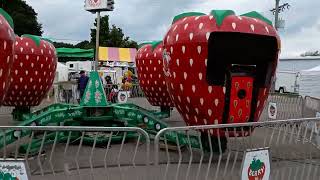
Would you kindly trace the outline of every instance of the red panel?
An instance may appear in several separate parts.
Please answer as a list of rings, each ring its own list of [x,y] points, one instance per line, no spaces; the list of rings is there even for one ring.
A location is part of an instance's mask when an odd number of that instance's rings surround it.
[[[228,123],[241,123],[248,122],[248,121],[250,117],[251,110],[252,94],[253,87],[252,87],[254,79],[252,77],[244,76],[233,76],[231,80],[230,99],[230,101]],[[245,92],[245,96],[244,98],[240,98],[238,94],[242,92]]]

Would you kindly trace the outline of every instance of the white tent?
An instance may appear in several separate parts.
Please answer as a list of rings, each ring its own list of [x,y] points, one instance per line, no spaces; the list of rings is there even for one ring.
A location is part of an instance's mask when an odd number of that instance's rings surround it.
[[[316,67],[306,70],[304,70],[300,72],[299,89],[299,94],[303,95],[304,96],[310,96],[320,98],[320,66],[316,66]]]
[[[56,75],[55,82],[68,81],[68,67],[65,65],[59,62],[57,64]]]

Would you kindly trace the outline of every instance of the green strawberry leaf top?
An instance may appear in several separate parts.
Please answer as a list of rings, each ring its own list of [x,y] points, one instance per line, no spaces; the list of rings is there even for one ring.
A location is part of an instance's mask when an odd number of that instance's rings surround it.
[[[193,16],[201,16],[206,14],[199,12],[185,12],[187,13],[183,13],[178,15],[173,18],[173,20],[172,24],[173,24],[177,21],[183,18]]]
[[[216,20],[217,25],[220,26],[221,26],[225,18],[230,15],[235,15],[235,12],[231,10],[212,10],[210,14],[214,16]]]
[[[12,29],[14,29],[14,23],[12,18],[6,11],[1,8],[0,9],[0,13],[7,21],[8,22]]]
[[[263,21],[272,26],[272,24],[273,26],[272,21],[270,21],[270,20],[266,18],[262,15],[259,13],[255,11],[251,11],[253,12],[249,12],[241,15],[241,16],[253,18],[259,19]]]
[[[40,46],[41,38],[42,37],[34,35],[26,34],[21,36],[21,37],[25,37],[29,38],[33,40],[37,46]]]
[[[152,46],[152,50],[154,50],[158,45],[162,43],[162,41],[154,41],[150,42],[146,42],[138,45],[139,48],[144,47],[142,46],[150,44]]]
[[[215,18],[217,26],[220,27],[222,24],[225,18],[231,15],[235,15],[235,12],[231,10],[213,10],[209,13]],[[271,21],[259,13],[255,11],[252,11],[241,15],[240,16],[252,18],[255,18],[265,22],[266,23],[272,26],[272,21]],[[173,24],[180,19],[185,18],[183,17],[197,16],[201,16],[206,15],[206,14],[199,12],[186,12],[188,13],[183,13],[178,15],[174,17],[172,24]]]
[[[250,165],[250,169],[253,171],[257,171],[262,168],[263,164],[264,163],[259,160],[260,159],[256,160],[255,157]]]

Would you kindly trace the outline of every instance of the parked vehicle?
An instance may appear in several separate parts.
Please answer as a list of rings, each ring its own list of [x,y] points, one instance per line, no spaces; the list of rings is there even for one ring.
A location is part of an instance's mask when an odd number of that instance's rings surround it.
[[[276,74],[276,80],[275,87],[275,91],[282,93],[298,93],[299,91],[299,86],[298,81],[299,83],[300,74],[299,72],[289,71],[278,71]]]

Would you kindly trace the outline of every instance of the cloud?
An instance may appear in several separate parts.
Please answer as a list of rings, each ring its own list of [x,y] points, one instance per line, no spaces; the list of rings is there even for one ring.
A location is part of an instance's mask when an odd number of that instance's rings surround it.
[[[123,29],[124,33],[132,39],[139,42],[153,40],[158,40],[162,38],[170,25],[174,16],[181,13],[191,11],[198,11],[208,13],[213,9],[231,9],[240,14],[254,10],[260,12],[270,19],[274,18],[272,14],[269,10],[274,7],[274,0],[257,0],[255,1],[249,0],[159,0],[115,0],[115,11],[104,13],[101,15],[109,14],[111,23]],[[26,0],[38,12],[40,21],[43,25],[46,36],[61,39],[88,40],[90,37],[90,29],[93,25],[95,15],[84,10],[84,0]],[[320,39],[320,18],[318,14],[318,9],[320,6],[320,0],[314,0],[302,1],[300,0],[286,0],[292,7],[279,15],[286,20],[286,25],[285,29],[279,31],[283,43],[282,56],[292,55],[296,55],[311,49],[320,49],[319,45]]]

